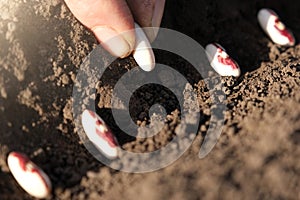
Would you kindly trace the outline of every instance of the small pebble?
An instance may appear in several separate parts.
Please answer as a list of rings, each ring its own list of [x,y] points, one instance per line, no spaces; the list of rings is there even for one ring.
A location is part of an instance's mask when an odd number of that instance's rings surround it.
[[[145,71],[150,71],[154,69],[155,65],[155,59],[154,54],[149,41],[147,37],[144,32],[137,23],[135,23],[136,39],[136,44],[135,49],[133,53],[133,56],[138,65]]]
[[[287,29],[285,25],[281,22],[278,16],[273,10],[264,8],[259,11],[257,16],[258,20],[259,23],[262,28],[271,39],[274,43],[284,46],[291,46],[295,45],[295,39],[291,31]]]
[[[208,44],[206,47],[206,54],[209,61],[214,70],[220,75],[223,76],[232,76],[236,77],[240,76],[241,72],[239,67],[237,63],[227,54],[224,48],[220,45],[216,43],[211,43],[213,44]]]
[[[11,152],[8,156],[7,160],[8,166],[12,174],[16,180],[19,184],[27,193],[36,198],[46,198],[50,194],[52,186],[49,177],[36,165],[25,155],[21,153],[15,152]]]
[[[118,154],[118,144],[116,139],[111,131],[107,126],[103,120],[94,112],[89,110],[85,110],[82,114],[82,122],[83,128],[89,139],[95,146],[98,150],[99,150],[107,157],[111,159],[117,158]]]

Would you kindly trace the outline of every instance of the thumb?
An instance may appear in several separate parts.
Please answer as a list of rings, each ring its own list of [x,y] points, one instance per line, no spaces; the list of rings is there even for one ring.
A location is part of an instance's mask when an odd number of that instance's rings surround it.
[[[97,39],[103,47],[113,55],[122,58],[127,56],[133,51],[135,43],[134,22],[133,18],[125,0],[65,0],[66,4],[77,19],[84,25],[93,31]]]

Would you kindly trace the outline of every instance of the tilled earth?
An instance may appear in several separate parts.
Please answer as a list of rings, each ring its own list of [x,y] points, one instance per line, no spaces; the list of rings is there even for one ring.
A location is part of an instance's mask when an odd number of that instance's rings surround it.
[[[49,199],[216,199],[299,199],[300,173],[300,147],[300,45],[286,48],[273,44],[260,28],[256,19],[256,14],[259,9],[265,7],[274,9],[293,32],[297,40],[300,41],[300,3],[296,1],[251,1],[242,3],[236,0],[219,1],[213,0],[167,1],[162,27],[179,31],[191,37],[203,46],[211,42],[219,42],[240,65],[243,74],[240,78],[226,77],[222,78],[223,90],[227,97],[222,133],[214,149],[203,160],[198,157],[199,150],[210,124],[212,104],[210,94],[204,81],[183,59],[163,52],[156,52],[157,59],[176,69],[188,79],[193,90],[197,95],[201,116],[196,138],[191,146],[179,159],[169,166],[154,172],[135,174],[111,169],[97,161],[85,147],[77,133],[72,113],[72,92],[77,73],[85,57],[97,46],[97,42],[91,33],[77,22],[61,0],[38,1],[2,0],[0,4],[0,109],[0,199],[32,199],[18,185],[10,173],[6,163],[7,154],[14,150],[24,152],[48,174],[53,184],[53,191]],[[161,103],[167,111],[164,128],[156,135],[145,139],[137,139],[127,136],[117,126],[112,116],[110,103],[114,85],[121,76],[130,69],[137,67],[132,57],[115,62],[108,68],[103,77],[97,84],[96,105],[97,113],[110,125],[123,149],[134,152],[149,152],[164,147],[175,137],[182,123],[178,102],[168,89],[154,85],[146,85],[133,94],[130,103],[131,118],[139,125],[143,126],[149,123],[148,110],[155,103]],[[175,77],[164,76],[180,86]],[[103,53],[103,63],[107,54]]]

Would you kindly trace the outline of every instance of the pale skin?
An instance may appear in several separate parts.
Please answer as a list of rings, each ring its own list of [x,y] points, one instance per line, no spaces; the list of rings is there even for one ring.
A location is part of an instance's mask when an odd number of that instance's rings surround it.
[[[162,19],[165,4],[165,0],[65,0],[65,2],[76,18],[84,25],[92,31],[97,39],[104,48],[113,55],[119,57],[123,58],[129,55],[134,50],[135,42],[134,22],[136,22],[142,27],[159,27]],[[157,32],[151,29],[147,29],[146,34],[151,42],[154,40],[157,34]]]

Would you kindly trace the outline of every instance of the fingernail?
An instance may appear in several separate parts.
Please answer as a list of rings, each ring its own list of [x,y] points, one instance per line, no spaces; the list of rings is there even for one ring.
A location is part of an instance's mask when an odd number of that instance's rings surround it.
[[[126,40],[123,35],[118,33],[113,29],[109,27],[105,27],[101,26],[102,27],[96,27],[93,29],[92,30],[100,43],[108,52],[117,57],[123,58],[127,56],[131,53],[131,49],[129,44]]]
[[[156,1],[153,12],[152,19],[151,23],[153,28],[149,29],[148,29],[145,31],[150,42],[153,42],[157,36],[161,22],[163,16],[165,4],[165,0],[160,0]]]

